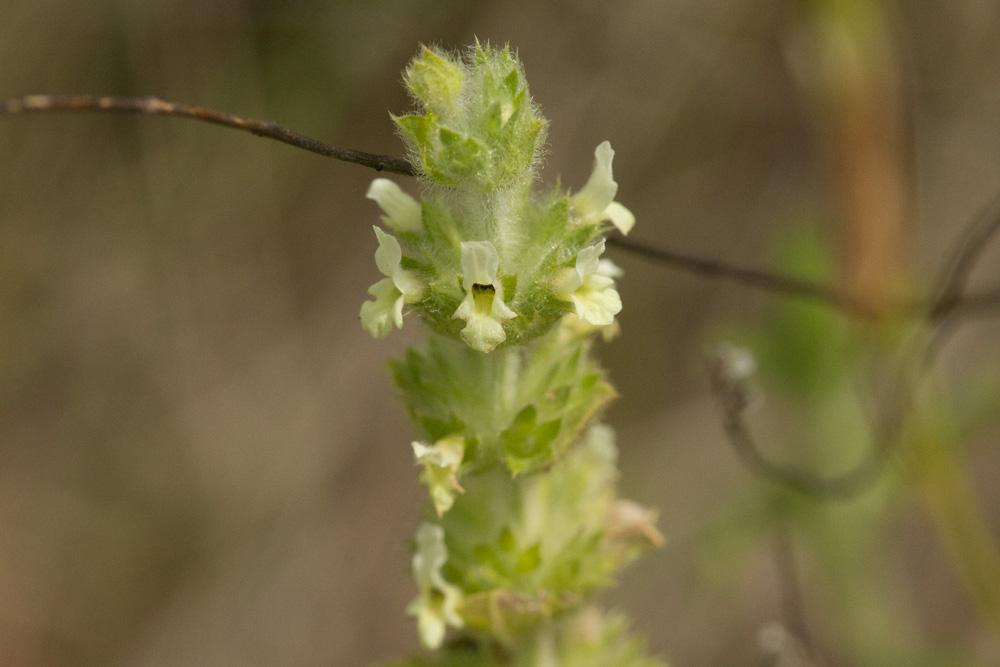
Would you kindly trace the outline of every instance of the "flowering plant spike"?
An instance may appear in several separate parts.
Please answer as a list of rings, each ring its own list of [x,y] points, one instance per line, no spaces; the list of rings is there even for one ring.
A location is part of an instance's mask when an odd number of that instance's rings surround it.
[[[381,275],[360,310],[362,326],[379,338],[416,316],[433,331],[429,340],[392,364],[393,375],[419,434],[411,449],[429,496],[428,519],[417,530],[412,565],[418,591],[409,609],[427,653],[399,664],[411,666],[645,667],[662,664],[643,655],[641,642],[630,637],[622,616],[598,611],[592,599],[628,561],[662,541],[653,511],[616,497],[616,449],[612,429],[595,421],[615,393],[590,353],[596,335],[613,336],[622,303],[614,283],[622,271],[603,258],[605,234],[613,228],[628,234],[636,219],[616,198],[618,187],[612,172],[613,150],[607,141],[597,146],[592,176],[578,192],[535,188],[547,124],[530,98],[521,63],[511,50],[478,43],[460,56],[424,47],[406,69],[403,80],[416,103],[416,112],[393,117],[420,178],[419,199],[386,178],[375,179],[366,195],[380,206],[386,230],[376,227],[376,265]]]

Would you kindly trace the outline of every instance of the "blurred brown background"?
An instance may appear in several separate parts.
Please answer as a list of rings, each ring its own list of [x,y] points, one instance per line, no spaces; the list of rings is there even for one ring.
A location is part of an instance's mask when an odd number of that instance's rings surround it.
[[[408,542],[425,502],[408,447],[410,431],[386,371],[386,361],[423,335],[416,325],[379,342],[364,335],[355,316],[375,273],[371,232],[378,211],[363,196],[374,173],[229,130],[169,119],[59,115],[0,119],[0,665],[360,665],[405,654],[417,646],[413,623],[402,613],[412,594]],[[6,0],[0,12],[0,97],[33,93],[152,94],[284,123],[308,135],[375,152],[401,153],[387,114],[409,108],[399,73],[421,42],[459,48],[477,38],[512,44],[524,60],[534,96],[552,123],[545,179],[579,187],[588,176],[594,145],[609,138],[615,147],[619,197],[639,218],[634,236],[662,246],[767,267],[783,237],[806,230],[827,241],[846,285],[876,299],[887,283],[924,287],[960,228],[1000,187],[1000,7],[995,0],[884,4],[773,0],[471,3],[454,1],[301,2],[148,0]],[[760,487],[728,449],[707,391],[701,353],[714,330],[760,326],[773,297],[679,273],[612,252],[624,269],[622,337],[599,351],[622,395],[606,417],[620,433],[623,494],[659,508],[668,545],[633,567],[607,601],[628,610],[653,650],[679,666],[760,665],[759,630],[787,613],[768,544],[737,549],[731,563],[707,552],[703,533],[722,515],[738,517],[743,499]],[[878,547],[892,580],[880,602],[908,622],[905,643],[929,658],[900,664],[1000,664],[997,637],[976,613],[918,504],[903,493]],[[977,496],[995,535],[1000,525],[997,402],[986,402],[984,424],[964,438]],[[822,601],[829,582],[805,554],[800,570],[808,620],[831,664],[863,663]],[[983,320],[959,333],[944,363],[947,387],[968,381],[970,369],[997,369],[999,325]],[[998,249],[992,249],[976,274],[976,284],[997,283]],[[860,55],[850,50],[853,20],[863,20]]]

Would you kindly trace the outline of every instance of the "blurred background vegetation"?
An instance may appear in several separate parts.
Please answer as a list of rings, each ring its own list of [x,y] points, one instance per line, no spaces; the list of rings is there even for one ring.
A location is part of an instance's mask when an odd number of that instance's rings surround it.
[[[417,646],[413,623],[402,612],[414,592],[408,571],[409,539],[424,509],[405,422],[385,362],[422,334],[411,326],[382,343],[364,335],[355,315],[375,274],[370,227],[379,217],[363,194],[374,173],[228,130],[168,119],[60,115],[0,120],[0,665],[360,665],[405,654]],[[0,25],[0,97],[35,92],[155,95],[276,121],[342,145],[398,155],[388,113],[408,109],[399,73],[421,42],[457,49],[477,38],[513,45],[525,62],[533,94],[552,123],[546,177],[579,187],[589,173],[594,145],[612,140],[621,200],[637,214],[636,238],[701,255],[821,277],[880,307],[893,294],[927,291],[963,226],[1000,188],[1000,6],[993,0],[880,3],[861,0],[645,0],[556,2],[165,0],[6,0]],[[995,543],[1000,526],[1000,321],[980,318],[955,333],[885,475],[855,500],[819,503],[753,475],[729,447],[708,387],[703,353],[715,340],[736,340],[758,354],[762,400],[751,418],[769,456],[830,474],[848,468],[868,447],[873,387],[903,334],[856,326],[830,310],[676,272],[612,251],[624,269],[622,337],[600,351],[622,395],[606,417],[620,432],[623,494],[659,508],[667,545],[629,571],[608,602],[629,611],[654,651],[678,665],[1000,665],[1000,584]],[[996,285],[999,246],[987,252],[972,282]]]

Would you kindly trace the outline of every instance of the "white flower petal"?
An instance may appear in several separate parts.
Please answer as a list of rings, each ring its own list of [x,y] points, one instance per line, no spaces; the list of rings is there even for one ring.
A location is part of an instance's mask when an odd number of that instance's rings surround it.
[[[603,141],[595,150],[595,160],[593,170],[585,186],[571,198],[571,204],[577,213],[588,222],[596,222],[604,213],[614,199],[618,186],[613,178],[612,167],[614,151],[608,141]]]
[[[494,297],[491,312],[493,318],[506,320],[516,318],[516,313],[511,309],[507,305],[500,297],[499,290]]]
[[[368,292],[374,297],[374,300],[364,302],[361,306],[360,315],[362,326],[372,336],[378,338],[386,336],[391,330],[394,324],[399,328],[402,324],[402,317],[401,313],[403,302],[402,297],[390,278],[384,278],[370,287]]]
[[[587,275],[584,284],[584,288],[591,290],[603,290],[615,287],[614,286],[614,280],[610,277],[600,273],[599,269],[593,273]]]
[[[600,259],[598,265],[597,270],[597,274],[615,279],[622,277],[624,273],[623,269],[609,259]]]
[[[420,203],[401,189],[395,182],[385,178],[377,178],[371,184],[366,196],[377,203],[384,213],[381,220],[395,230],[402,232],[417,232],[422,228],[422,216]]]
[[[620,270],[607,260],[599,260],[605,248],[605,240],[596,243],[579,251],[574,268],[562,271],[553,282],[553,289],[557,298],[573,303],[576,316],[594,326],[606,326],[612,324],[615,316],[621,311],[622,307],[620,296],[614,288],[614,281],[610,274]]]
[[[499,258],[493,243],[483,241],[479,242],[462,242],[461,260],[463,271],[463,286],[467,294],[452,317],[467,321],[461,332],[461,337],[471,347],[485,353],[489,353],[507,338],[501,320],[516,318],[516,313],[507,306],[503,299],[503,288],[497,277],[499,265]]]
[[[493,244],[487,241],[461,242],[461,262],[463,273],[463,286],[466,291],[470,290],[474,284],[487,285],[492,285],[496,280],[499,263],[499,257]]]
[[[627,235],[634,226],[636,221],[634,214],[624,206],[618,202],[612,201],[604,211],[603,216],[611,221],[611,222],[623,235]]]
[[[392,320],[396,328],[401,329],[403,325],[403,308],[405,300],[403,295],[401,293],[393,303],[392,312]]]
[[[620,297],[616,290],[611,288],[603,289],[590,289],[578,291],[572,298],[577,316],[590,324],[597,326],[604,326],[612,324],[614,317],[623,309]]]
[[[376,338],[386,336],[393,326],[401,328],[403,324],[402,310],[405,303],[417,303],[423,296],[425,285],[416,273],[401,268],[402,253],[400,245],[395,237],[374,226],[379,245],[375,253],[375,262],[379,269],[386,277],[373,285],[368,291],[375,299],[362,304],[360,314],[363,328]]]
[[[422,298],[425,287],[425,283],[414,272],[400,268],[393,274],[392,279],[395,286],[405,298],[407,303],[414,303]]]
[[[380,271],[386,276],[391,278],[400,266],[402,255],[401,247],[396,239],[391,235],[386,233],[377,227],[373,227],[378,240],[379,245],[375,253],[375,262]]]
[[[471,290],[454,313],[453,317],[465,320],[467,325],[460,332],[462,339],[471,347],[481,352],[488,353],[492,351],[507,338],[500,319],[510,319],[517,316],[496,295],[492,295],[493,303],[487,308],[481,308]]]
[[[507,338],[501,323],[491,317],[477,314],[469,318],[466,325],[461,332],[461,337],[470,347],[484,353],[490,353]]]
[[[613,200],[619,188],[613,177],[612,165],[614,154],[609,142],[605,141],[600,144],[595,151],[595,161],[593,170],[587,183],[582,189],[570,198],[571,208],[576,220],[583,224],[595,224],[608,220],[623,234],[628,234],[635,224],[635,217],[625,206]]]
[[[466,295],[452,316],[453,319],[460,319],[467,320],[475,315],[476,310],[475,305],[474,298],[471,292]]]
[[[598,242],[579,251],[576,262],[576,269],[583,279],[590,275],[597,273],[599,265],[599,259],[605,250],[606,243],[603,239]]]
[[[574,268],[565,268],[558,272],[552,282],[553,290],[559,299],[569,300],[571,295],[583,285],[583,279],[580,273]]]

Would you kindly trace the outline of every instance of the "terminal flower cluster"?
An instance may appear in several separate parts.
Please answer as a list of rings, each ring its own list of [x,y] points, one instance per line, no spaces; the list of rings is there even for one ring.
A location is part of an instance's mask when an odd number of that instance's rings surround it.
[[[620,615],[601,612],[592,606],[592,594],[612,583],[615,573],[643,551],[661,543],[654,511],[616,497],[616,450],[613,431],[596,420],[615,393],[591,353],[596,333],[614,332],[623,303],[614,283],[622,271],[603,257],[607,232],[629,233],[636,219],[617,199],[612,147],[606,140],[596,147],[590,180],[575,193],[556,188],[535,191],[547,124],[530,97],[521,64],[512,50],[478,43],[460,56],[425,47],[405,70],[404,82],[418,105],[414,113],[393,117],[419,177],[420,196],[408,193],[391,179],[375,178],[366,195],[382,210],[374,261],[380,273],[360,311],[361,324],[373,337],[382,338],[415,317],[431,329],[431,339],[392,364],[392,372],[419,435],[410,448],[429,496],[427,520],[418,528],[411,565],[418,593],[409,608],[428,653],[400,664],[409,666],[492,665],[538,665],[647,667],[662,664],[645,656]]]

